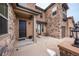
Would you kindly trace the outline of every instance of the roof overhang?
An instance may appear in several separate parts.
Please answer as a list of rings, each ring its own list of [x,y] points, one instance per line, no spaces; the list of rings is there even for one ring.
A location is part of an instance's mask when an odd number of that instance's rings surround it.
[[[36,5],[35,8],[41,10],[42,11],[46,11],[40,7]]]
[[[47,24],[47,22],[43,21],[37,21],[37,23],[38,23],[41,24],[39,23],[43,24]]]
[[[14,11],[17,17],[25,18],[29,18],[32,17],[32,14],[26,12],[26,13],[23,11],[18,9],[14,9]]]
[[[28,15],[26,17],[33,15],[35,15],[42,14],[40,12],[30,9],[26,7],[21,6],[15,3],[10,4],[13,6],[13,9],[16,14],[17,15],[21,15],[19,16],[26,15]]]
[[[68,7],[67,3],[63,3],[62,6],[62,7],[66,9],[66,10],[70,8]],[[52,3],[44,10],[46,11],[52,6],[57,3]]]
[[[46,11],[52,6],[56,3],[52,3],[44,10]]]
[[[43,11],[47,11],[50,7],[54,5],[56,3],[52,3],[49,5],[44,9],[36,5],[35,7],[40,10]]]

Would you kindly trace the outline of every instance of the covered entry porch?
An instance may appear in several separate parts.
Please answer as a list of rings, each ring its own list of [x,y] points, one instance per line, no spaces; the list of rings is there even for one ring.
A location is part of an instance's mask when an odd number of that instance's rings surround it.
[[[36,42],[36,38],[35,40],[36,34],[36,15],[40,14],[39,13],[39,12],[34,11],[21,6],[17,5],[18,4],[13,4],[13,8],[16,16],[16,22],[17,26],[16,24],[17,28],[16,30],[17,34],[16,37],[17,35],[17,40],[23,40],[28,39],[32,39],[32,41]]]

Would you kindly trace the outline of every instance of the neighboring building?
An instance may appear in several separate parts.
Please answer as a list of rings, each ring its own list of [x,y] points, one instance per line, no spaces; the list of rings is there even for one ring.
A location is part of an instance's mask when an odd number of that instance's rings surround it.
[[[75,25],[74,19],[71,15],[71,17],[68,17],[67,20],[67,37],[72,37],[73,33],[72,35],[72,29],[73,29]]]

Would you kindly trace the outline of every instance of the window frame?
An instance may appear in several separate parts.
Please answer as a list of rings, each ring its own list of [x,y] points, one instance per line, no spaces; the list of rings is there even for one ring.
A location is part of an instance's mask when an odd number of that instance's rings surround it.
[[[44,32],[44,24],[41,24],[41,31]]]
[[[44,24],[40,23],[37,23],[37,30],[36,28],[37,33],[38,33],[42,34],[40,33],[44,32]]]

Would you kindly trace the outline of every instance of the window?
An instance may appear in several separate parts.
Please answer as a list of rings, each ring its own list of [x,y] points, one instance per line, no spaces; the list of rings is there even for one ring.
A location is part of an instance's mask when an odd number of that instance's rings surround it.
[[[65,8],[62,8],[64,12],[65,10],[66,12]]]
[[[55,14],[56,16],[56,11],[52,12],[53,17]]]
[[[44,15],[40,14],[40,18],[44,17],[42,16]]]
[[[63,20],[66,21],[67,19],[67,15],[63,13]]]
[[[1,14],[7,18],[8,16],[8,7],[6,3],[0,3],[0,14]]]
[[[69,27],[70,35],[71,38],[73,35],[73,31],[72,33],[73,28],[71,27]]]
[[[40,33],[41,33],[41,25],[39,24],[37,24],[37,32]]]
[[[44,24],[37,24],[37,32],[41,34],[41,32],[44,32]]]
[[[8,33],[7,32],[7,23],[8,13],[8,9],[7,4],[3,3],[0,3],[0,35]]]
[[[0,16],[0,36],[2,34],[6,34],[7,32],[7,20],[4,18]]]
[[[41,24],[41,29],[42,33],[44,30],[44,26],[45,25]]]

